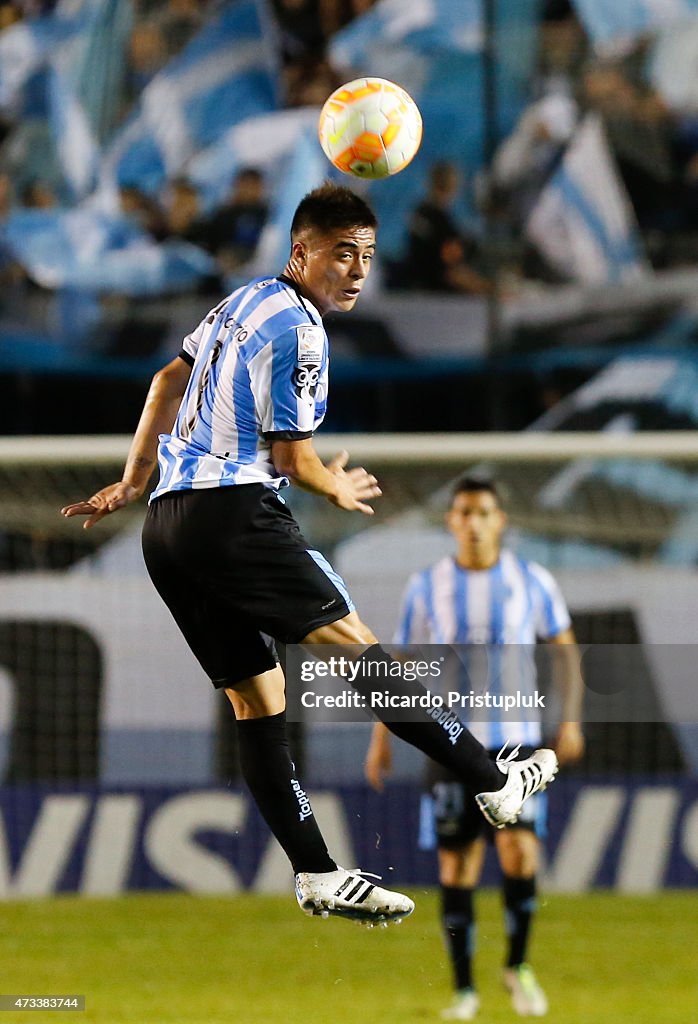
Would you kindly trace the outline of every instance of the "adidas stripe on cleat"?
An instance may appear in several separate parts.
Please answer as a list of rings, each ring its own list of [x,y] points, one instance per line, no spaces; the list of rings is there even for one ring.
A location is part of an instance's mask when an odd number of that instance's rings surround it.
[[[489,823],[498,828],[514,823],[521,812],[524,802],[535,793],[543,791],[558,771],[557,757],[551,749],[545,748],[537,749],[530,757],[519,761],[514,760],[519,749],[517,746],[507,757],[503,757],[504,746],[496,760],[497,767],[507,776],[505,784],[500,790],[477,794],[475,798],[480,809]]]
[[[352,872],[339,867],[334,872],[314,873],[303,872],[296,875],[295,882],[296,897],[301,908],[307,915],[323,917],[336,916],[370,926],[397,923],[414,911],[414,903],[405,895],[382,888],[362,877],[358,869]]]

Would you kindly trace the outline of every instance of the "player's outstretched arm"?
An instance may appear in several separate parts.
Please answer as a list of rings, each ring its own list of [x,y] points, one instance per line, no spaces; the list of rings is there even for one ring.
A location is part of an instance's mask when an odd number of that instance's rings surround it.
[[[390,775],[392,768],[392,754],[389,730],[381,721],[374,724],[364,766],[364,773],[369,784],[378,792],[383,792],[385,778]]]
[[[338,507],[350,511],[356,510],[368,515],[373,515],[375,510],[366,502],[382,494],[375,477],[361,467],[345,470],[350,455],[346,451],[340,452],[326,467],[315,452],[311,438],[294,441],[273,441],[272,446],[272,460],[277,471],[302,488],[326,498]]]
[[[154,375],[146,400],[129,452],[121,481],[108,485],[87,499],[64,507],[60,513],[66,517],[81,515],[88,516],[82,526],[86,529],[92,527],[107,515],[135,501],[143,494],[156,463],[159,434],[166,433],[171,430],[191,373],[191,368],[181,357],[177,357]]]
[[[562,718],[555,741],[554,746],[560,764],[571,764],[580,759],[584,753],[585,742],[581,724],[584,687],[581,669],[581,658],[573,630],[569,628],[550,639],[549,643],[555,646],[557,655],[553,663],[553,674],[555,682],[562,692]]]

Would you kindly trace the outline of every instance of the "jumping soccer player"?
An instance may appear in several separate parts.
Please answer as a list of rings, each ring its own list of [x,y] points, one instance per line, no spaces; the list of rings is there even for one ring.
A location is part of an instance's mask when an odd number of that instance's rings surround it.
[[[266,821],[292,862],[299,905],[309,914],[387,923],[412,912],[412,901],[339,868],[329,854],[313,815],[298,807],[301,787],[289,755],[286,736],[284,676],[266,636],[285,643],[356,645],[365,670],[353,685],[368,692],[371,663],[384,670],[391,660],[356,613],[344,583],[319,552],[309,548],[279,491],[290,480],[345,510],[373,514],[369,501],[381,494],[376,479],[362,468],[347,469],[346,451],[324,466],[313,449],[312,436],[326,414],[328,375],[328,343],[321,319],[329,311],[351,311],[362,291],[375,251],[376,218],[365,202],[348,189],[326,183],[302,199],[292,221],[290,258],[281,276],[251,281],[221,301],[184,341],[180,354],[154,376],[121,481],[61,511],[67,516],[86,515],[86,527],[142,496],[157,458],[161,477],[152,495],[143,531],[143,550],[148,573],[215,688],[224,688],[236,713],[242,774]],[[496,825],[515,819],[527,797],[550,781],[558,768],[554,752],[545,749],[522,761],[493,763],[480,743],[464,728],[457,741],[425,711],[413,713],[411,721],[388,721],[387,726],[475,787],[483,813]],[[396,693],[425,693],[418,685],[392,679]]]
[[[507,681],[527,698],[535,694],[536,680],[533,649],[537,637],[561,646],[558,673],[564,696],[555,749],[561,764],[579,759],[585,745],[579,724],[582,688],[578,654],[566,604],[552,576],[539,565],[522,560],[500,546],[506,520],[493,482],[466,477],[456,483],[446,521],[457,545],[456,554],[413,576],[407,587],[396,643],[464,644],[475,662],[476,644],[488,644],[487,659],[495,664],[493,689],[507,690]],[[424,806],[422,846],[432,849],[435,829],[438,852],[442,924],[452,965],[456,992],[453,1004],[442,1012],[443,1019],[472,1020],[480,1006],[473,980],[474,926],[473,890],[478,884],[488,838],[493,835],[462,781],[432,761],[428,763]],[[517,823],[493,834],[503,879],[502,884],[508,942],[504,981],[511,994],[513,1009],[521,1015],[543,1016],[547,1011],[547,999],[526,959],[527,943],[535,906],[540,831],[544,826],[543,794],[528,801]],[[542,739],[538,713],[528,712],[528,721],[503,723],[492,710],[485,719],[470,721],[470,729],[494,757],[506,740],[533,749]],[[381,790],[392,761],[388,733],[379,722],[374,728],[366,762],[366,774],[374,788]]]

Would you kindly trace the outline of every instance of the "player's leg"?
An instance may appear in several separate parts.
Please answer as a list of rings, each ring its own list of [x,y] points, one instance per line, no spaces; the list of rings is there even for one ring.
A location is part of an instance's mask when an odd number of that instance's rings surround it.
[[[442,1018],[448,1020],[472,1020],[481,1006],[473,975],[473,960],[475,949],[475,924],[474,891],[479,882],[485,854],[485,838],[490,830],[467,788],[432,764],[428,768],[430,792],[422,809],[421,845],[425,847],[429,832],[429,809],[433,818],[433,831],[438,851],[442,927],[451,964],[455,990],[452,1003],[442,1011]]]
[[[314,643],[365,648],[359,657],[366,662],[393,662],[355,612],[346,585],[320,552],[309,548],[283,498],[268,488],[249,485],[220,489],[233,494],[217,495],[212,515],[211,502],[200,493],[190,503],[190,513],[209,518],[208,528],[187,531],[200,565],[201,544],[213,536],[213,557],[206,560],[207,583],[215,593],[222,592],[265,633],[287,644]],[[546,752],[536,765],[493,763],[480,743],[469,733],[454,713],[435,719],[422,707],[406,715],[391,712],[387,725],[397,734],[446,766],[481,792],[481,808],[487,819],[500,823],[515,819],[525,798],[553,777],[557,766],[553,751]],[[401,695],[425,696],[423,686],[390,676],[386,687]]]
[[[480,877],[485,851],[485,840],[480,838],[470,842],[467,846],[455,848],[439,848],[438,857],[442,928],[451,965],[454,985],[454,998],[452,1004],[442,1011],[441,1018],[452,1020],[471,1020],[476,1014],[480,1006],[473,975],[473,959],[475,951],[475,926],[474,893]]]
[[[297,899],[303,911],[311,916],[340,916],[366,923],[383,923],[408,916],[414,908],[412,901],[402,894],[384,889],[337,865],[330,856],[314,816],[308,795],[303,788],[290,755],[286,736],[285,679],[279,665],[275,669],[234,683],[224,689],[237,718],[240,759],[243,776],[264,818],[290,860],[295,874]]]
[[[454,713],[441,722],[432,717],[427,709],[417,706],[404,713],[382,708],[373,710],[391,732],[420,750],[477,789],[498,789],[506,781],[484,748],[459,720]],[[313,630],[301,641],[303,645],[324,645],[351,646],[359,661],[366,663],[367,671],[359,673],[352,684],[362,695],[367,696],[375,678],[368,669],[368,662],[391,662],[392,658],[379,644],[373,633],[362,621],[355,610],[344,617]],[[402,696],[423,696],[425,690],[418,681],[410,682],[386,672],[381,675],[381,688]]]
[[[487,826],[473,802],[471,796],[461,783],[444,778],[438,779],[438,772],[430,792],[438,854],[442,928],[452,969],[454,996],[452,1003],[442,1011],[442,1018],[449,1020],[472,1020],[479,1009],[479,999],[473,977],[473,959],[475,948],[474,890],[479,882],[485,853],[485,841],[482,833]]]
[[[240,762],[243,777],[262,815],[287,855],[296,874],[303,871],[318,872],[333,872],[338,867],[329,854],[290,755],[286,731],[285,698],[285,681],[280,665],[272,669],[237,681],[224,688],[236,716]],[[264,648],[259,652],[264,660]]]
[[[533,813],[516,826],[499,831],[495,837],[496,848],[503,875],[502,891],[508,944],[504,974],[504,982],[511,995],[513,1009],[523,1016],[543,1016],[548,1010],[547,998],[527,960],[527,954],[532,924],[536,909],[536,877],[539,869],[540,845],[536,835]]]
[[[451,771],[475,790],[480,790],[476,798],[480,809],[490,823],[498,827],[516,820],[525,800],[548,784],[557,772],[557,760],[552,750],[538,750],[529,758],[517,762],[510,759],[493,761],[484,747],[470,732],[454,712],[439,713],[435,718],[429,710],[416,705],[404,711],[374,707],[374,711],[391,732],[424,752],[431,758]],[[353,610],[348,615],[322,625],[309,632],[301,642],[310,645],[350,645],[354,652],[363,649],[356,659],[366,664],[366,671],[358,673],[352,685],[367,698],[376,677],[369,663],[390,664],[395,660],[381,647],[370,630]],[[425,690],[418,681],[409,681],[387,670],[380,673],[381,687],[398,696],[423,697]]]
[[[327,578],[307,553],[294,521],[276,495],[265,487],[252,485],[168,495],[150,506],[143,531],[143,550],[149,574],[191,648],[215,687],[225,689],[238,718],[241,766],[247,784],[263,815],[294,866],[298,901],[305,913],[342,916],[371,923],[402,919],[415,908],[410,898],[378,887],[336,865],[328,853],[307,798],[290,757],[286,736],[284,677],[267,637],[275,634],[284,640],[299,618],[304,622],[322,621],[322,605],[327,599]],[[339,606],[344,600],[333,585],[328,591]]]
[[[225,550],[214,543],[230,520],[230,502],[216,492],[196,496],[187,492],[162,499],[150,506],[143,529],[143,552],[149,575],[191,649],[216,688],[225,690],[236,716],[242,774],[255,802],[292,864],[294,871],[332,872],[338,867],[330,856],[293,765],[286,736],[284,676],[270,643],[231,603],[223,579],[215,590],[202,578],[207,567],[218,569],[225,563]]]

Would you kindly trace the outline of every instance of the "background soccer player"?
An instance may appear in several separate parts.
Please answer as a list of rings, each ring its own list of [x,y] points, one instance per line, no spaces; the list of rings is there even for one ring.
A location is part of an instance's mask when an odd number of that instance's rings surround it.
[[[524,694],[531,694],[537,685],[532,646],[538,637],[561,646],[557,667],[564,693],[562,715],[554,746],[561,764],[579,759],[585,746],[579,723],[582,684],[575,640],[565,602],[550,572],[500,547],[506,520],[493,482],[464,477],[455,485],[446,523],[456,542],[456,554],[413,576],[408,583],[396,643],[518,645],[501,654],[507,664],[498,667],[507,676],[513,667],[516,687]],[[442,1012],[444,1019],[471,1020],[480,1006],[473,979],[474,925],[473,891],[480,878],[488,834],[493,834],[462,782],[433,762],[428,762],[426,808],[436,828],[443,927],[452,964],[456,993],[454,1004]],[[547,1012],[547,999],[525,957],[535,905],[540,831],[544,825],[543,793],[528,801],[517,824],[493,833],[501,870],[508,943],[504,981],[510,992],[514,1009],[521,1015],[541,1016]],[[505,741],[520,743],[523,749],[540,745],[542,728],[534,713],[527,712],[527,722],[495,721],[495,710],[486,719],[470,721],[469,727],[494,756]],[[381,723],[375,725],[366,761],[366,775],[378,791],[391,767],[390,735]],[[433,844],[433,826],[425,841]]]
[[[357,645],[361,661],[385,663],[389,658],[356,613],[344,583],[320,553],[309,547],[279,491],[290,480],[342,509],[372,514],[369,500],[381,494],[375,478],[360,467],[346,471],[346,451],[325,467],[313,449],[312,435],[325,417],[328,382],[328,340],[321,322],[326,312],[352,310],[368,275],[376,246],[376,217],[364,201],[348,189],[328,184],[308,194],[298,206],[291,227],[291,255],[282,275],[245,284],[220,302],[184,341],[181,352],[153,380],[121,480],[62,510],[65,516],[86,515],[86,527],[136,499],[144,492],[157,457],[161,477],[151,497],[143,532],[143,549],[148,573],[213,685],[225,689],[236,715],[242,773],[257,805],[294,867],[298,903],[307,914],[333,914],[372,922],[394,920],[412,912],[412,901],[339,868],[329,854],[290,759],[286,737],[284,676],[267,636],[286,643]],[[478,741],[465,729],[456,742],[425,710],[388,727],[475,786],[483,813],[498,824],[516,817],[525,799],[552,779],[558,766],[553,751],[539,751],[531,758],[496,766]],[[400,679],[391,685],[407,693],[411,685]]]

